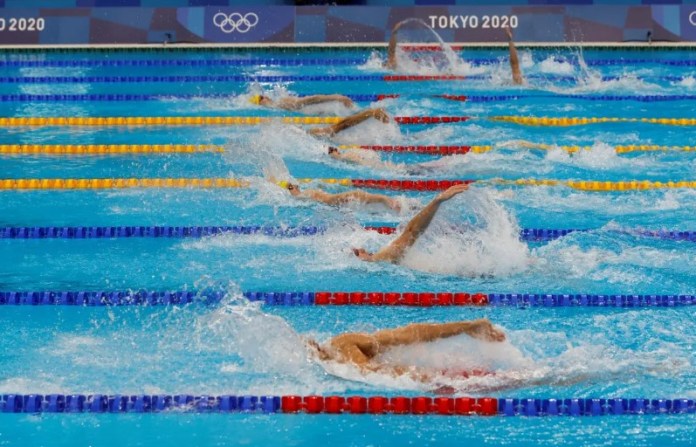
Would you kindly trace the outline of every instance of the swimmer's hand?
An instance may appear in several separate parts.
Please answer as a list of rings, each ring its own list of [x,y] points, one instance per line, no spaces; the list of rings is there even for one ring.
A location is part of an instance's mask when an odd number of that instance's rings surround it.
[[[372,117],[382,122],[383,123],[387,123],[391,120],[390,119],[388,115],[384,110],[385,109],[378,108],[376,109],[371,110],[372,114],[371,112]]]
[[[443,202],[450,199],[468,189],[469,185],[467,184],[457,184],[440,193],[436,198],[438,201]]]
[[[485,319],[475,320],[475,327],[472,331],[468,332],[471,337],[491,342],[501,342],[505,341],[506,337],[504,333],[498,329],[497,330],[489,320],[484,318]]]

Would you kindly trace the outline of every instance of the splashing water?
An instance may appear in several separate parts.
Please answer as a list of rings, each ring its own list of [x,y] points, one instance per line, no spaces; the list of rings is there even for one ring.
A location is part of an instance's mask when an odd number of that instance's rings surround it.
[[[527,267],[530,261],[528,247],[519,240],[519,228],[513,216],[484,190],[472,189],[471,191],[452,200],[449,206],[445,205],[435,217],[430,227],[404,257],[402,264],[414,269],[428,272],[461,276],[491,276],[507,275],[522,271]],[[468,225],[464,228],[458,225],[463,213],[468,214]],[[452,212],[456,208],[458,213]]]

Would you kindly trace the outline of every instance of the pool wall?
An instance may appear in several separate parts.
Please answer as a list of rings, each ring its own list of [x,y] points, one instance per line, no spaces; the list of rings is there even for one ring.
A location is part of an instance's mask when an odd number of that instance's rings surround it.
[[[418,18],[433,28],[446,42],[503,42],[505,37],[500,29],[508,25],[515,30],[516,41],[524,42],[696,42],[696,4],[676,0],[666,4],[642,4],[638,1],[626,1],[619,5],[609,2],[540,0],[508,1],[503,4],[473,5],[471,1],[441,1],[450,5],[434,5],[430,2],[414,0],[395,2],[400,6],[384,6],[382,2],[363,1],[357,6],[292,6],[283,1],[239,2],[228,0],[163,0],[157,1],[135,0],[69,0],[53,2],[53,8],[40,7],[47,2],[0,0],[0,45],[133,44],[160,43],[218,43],[222,44],[281,43],[385,43],[395,23],[408,18]]]

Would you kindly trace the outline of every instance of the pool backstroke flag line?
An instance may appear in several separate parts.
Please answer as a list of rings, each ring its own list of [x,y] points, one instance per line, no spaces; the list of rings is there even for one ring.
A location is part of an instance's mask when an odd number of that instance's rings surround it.
[[[358,42],[383,44],[389,39],[392,26],[403,19],[416,18],[431,27],[447,42],[503,42],[505,38],[501,29],[510,25],[518,42],[602,42],[647,41],[649,32],[653,41],[696,42],[696,4],[642,5],[550,5],[426,6],[395,7],[379,6],[256,6],[250,3],[246,5],[231,6],[169,7],[15,8],[11,7],[0,8],[0,45],[17,45],[188,43],[337,43]]]

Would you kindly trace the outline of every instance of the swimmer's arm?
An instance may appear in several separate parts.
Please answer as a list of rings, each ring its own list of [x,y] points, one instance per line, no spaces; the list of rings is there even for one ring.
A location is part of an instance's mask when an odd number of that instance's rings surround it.
[[[367,368],[371,359],[377,352],[377,343],[374,337],[370,335],[361,333],[347,333],[338,336],[331,340],[330,344],[337,353],[340,361],[349,362],[361,368]]]
[[[340,205],[352,201],[356,201],[368,204],[374,204],[372,203],[382,204],[390,208],[396,209],[398,206],[398,202],[394,199],[385,195],[370,193],[363,191],[350,191],[342,193],[328,195],[326,203],[332,205]]]
[[[384,65],[385,68],[392,69],[397,69],[396,50],[398,31],[403,23],[405,21],[400,21],[402,22],[397,23],[392,30],[392,32],[388,46],[388,50],[387,61]]]
[[[396,54],[397,33],[393,31],[388,45],[388,51],[387,60],[383,67],[390,69],[397,69]]]
[[[513,80],[513,84],[519,85],[523,84],[524,80],[521,73],[519,65],[519,60],[517,50],[515,46],[510,28],[509,27],[505,29],[505,31],[508,37],[509,46],[510,62]]]
[[[309,132],[314,135],[334,135],[342,131],[355,126],[365,121],[370,118],[375,118],[385,123],[389,122],[389,118],[384,109],[368,109],[354,114],[343,119],[337,123],[327,127],[313,129]]]
[[[413,245],[428,227],[432,221],[441,204],[451,198],[467,189],[468,185],[464,184],[460,184],[451,187],[437,196],[417,214],[411,220],[401,234],[387,246],[377,252],[372,258],[376,261],[381,261],[396,262],[402,257],[405,250]]]
[[[487,319],[479,319],[481,320],[465,321],[439,324],[435,323],[432,324],[422,323],[411,324],[401,328],[385,330],[374,333],[375,338],[381,347],[387,347],[391,346],[430,342],[438,339],[451,337],[463,334],[473,336],[477,336],[482,326],[491,324]]]
[[[323,103],[328,102],[336,101],[340,102],[347,107],[352,107],[354,104],[351,99],[346,96],[337,94],[332,94],[330,95],[311,95],[302,97],[298,99],[296,103],[298,108],[310,105]]]

